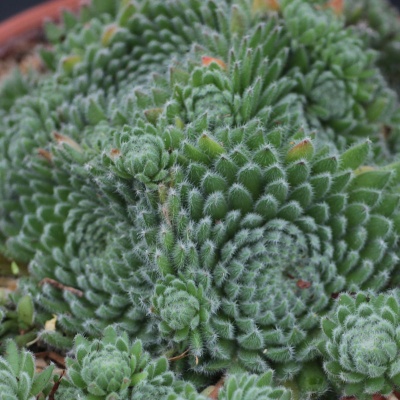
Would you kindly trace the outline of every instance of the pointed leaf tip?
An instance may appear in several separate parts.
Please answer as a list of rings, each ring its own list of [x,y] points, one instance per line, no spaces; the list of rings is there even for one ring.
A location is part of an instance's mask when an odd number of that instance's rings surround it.
[[[57,132],[53,132],[53,136],[57,143],[57,144],[61,145],[65,144],[69,146],[75,150],[79,152],[82,152],[82,149],[80,145],[72,139],[69,137],[61,134]]]
[[[118,26],[114,24],[113,25],[109,25],[104,31],[101,40],[102,45],[106,47],[107,46],[109,45],[113,37],[117,31],[118,30]]]
[[[276,12],[280,10],[280,6],[278,2],[278,0],[253,0],[252,9],[253,13],[264,12]]]
[[[74,66],[82,61],[82,59],[80,56],[76,55],[72,55],[65,57],[62,61],[62,67],[65,73],[70,74],[72,74],[74,67]]]
[[[287,154],[286,159],[287,162],[294,162],[300,159],[302,159],[311,160],[314,154],[314,147],[312,141],[309,139],[304,139],[304,140],[300,142],[290,149]]]
[[[52,153],[44,149],[40,149],[42,148],[38,149],[38,155],[40,156],[44,159],[50,162],[53,160],[53,156]]]
[[[19,301],[17,305],[17,309],[18,317],[19,322],[29,327],[33,324],[34,320],[34,307],[32,298],[28,295],[24,295]]]
[[[321,322],[323,332],[324,332],[327,337],[331,340],[333,339],[333,331],[336,327],[336,324],[326,317],[322,319],[322,324]]]
[[[341,155],[340,160],[340,169],[343,170],[349,169],[354,170],[358,168],[363,164],[364,164],[368,157],[370,153],[371,145],[371,140],[366,140],[365,142],[355,145],[350,148]]]
[[[198,142],[200,150],[202,151],[210,157],[213,158],[217,157],[222,154],[226,152],[223,146],[219,143],[210,137],[207,133],[203,133],[200,137]]]
[[[137,8],[135,4],[128,2],[125,1],[122,7],[118,17],[118,24],[123,27],[127,26],[130,18],[133,15],[137,12]]]
[[[113,161],[114,160],[118,159],[121,155],[121,151],[119,149],[115,148],[114,148],[110,150],[110,157]]]
[[[227,69],[227,65],[226,64],[223,60],[216,58],[208,56],[202,56],[202,65],[206,67],[210,66],[213,63],[215,63],[225,70]]]
[[[148,121],[154,125],[156,125],[158,120],[161,115],[163,111],[163,108],[152,108],[154,109],[149,109],[144,111],[145,116]]]
[[[33,381],[30,394],[34,396],[36,396],[40,394],[44,389],[49,382],[50,382],[54,368],[54,365],[50,365],[50,366],[40,373],[36,375]]]
[[[355,175],[359,175],[364,173],[376,170],[376,168],[371,166],[362,166],[354,170]]]
[[[392,163],[381,168],[381,170],[388,171],[392,171],[393,175],[393,180],[391,181],[395,184],[400,184],[400,161],[399,161]]]
[[[331,0],[326,4],[326,8],[328,8],[332,9],[334,13],[338,16],[339,16],[343,15],[344,9],[344,0]]]

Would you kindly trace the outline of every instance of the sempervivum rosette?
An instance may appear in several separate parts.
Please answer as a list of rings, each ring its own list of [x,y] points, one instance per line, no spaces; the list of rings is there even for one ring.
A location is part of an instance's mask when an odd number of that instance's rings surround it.
[[[348,1],[344,2],[344,16],[347,24],[352,26],[352,27],[368,45],[378,51],[378,62],[389,83],[398,92],[400,89],[399,82],[394,65],[400,56],[399,48],[400,34],[399,12],[389,1],[369,0],[358,0],[354,1]]]
[[[341,295],[336,308],[330,315],[322,320],[322,328],[325,336],[322,347],[325,358],[324,368],[333,384],[341,388],[344,394],[356,396],[359,400],[370,399],[372,394],[389,395],[400,383],[400,366],[399,357],[400,329],[399,304],[398,291],[376,295],[365,293],[360,293],[353,297],[347,294]]]
[[[279,400],[291,400],[292,398],[291,392],[287,389],[283,387],[275,386],[273,382],[273,374],[271,370],[259,376],[247,374],[241,374],[229,376],[224,384],[223,389],[219,392],[218,400],[250,400],[254,399],[265,400],[270,400],[274,399]]]
[[[385,78],[393,90],[400,94],[400,81],[395,67],[400,59],[400,27],[399,12],[388,0],[358,0],[344,2],[343,16],[346,22],[368,46],[374,49],[377,53],[378,64]],[[399,132],[399,112],[396,112],[392,117],[387,120],[385,125],[381,129],[381,133],[383,140],[388,141],[395,152],[399,150],[398,144]],[[381,98],[379,102],[383,105],[387,100]]]
[[[191,337],[189,335],[200,329],[200,326],[208,322],[210,318],[211,306],[211,300],[204,297],[202,288],[196,288],[195,284],[191,281],[181,280],[169,275],[162,285],[156,286],[155,292],[156,292],[153,312],[160,314],[161,323],[160,328],[165,336],[173,335],[178,340],[187,339],[195,345],[198,340],[195,336]]]
[[[112,165],[111,169],[119,176],[123,178],[129,178],[133,177],[142,182],[148,184],[152,181],[156,183],[164,180],[167,176],[167,170],[173,161],[165,148],[161,138],[157,136],[149,134],[143,134],[138,128],[138,132],[132,129],[126,128],[119,138],[118,148],[111,150],[108,156]]]
[[[385,124],[389,124],[396,111],[397,98],[394,92],[384,84],[380,71],[373,72],[377,56],[374,52],[364,46],[360,37],[344,27],[344,20],[340,15],[342,11],[334,2],[327,1],[305,2],[301,0],[289,1],[281,1],[283,18],[292,41],[292,56],[293,68],[290,73],[297,81],[296,89],[304,105],[306,119],[312,127],[316,128],[321,136],[335,142],[339,148],[344,149],[347,144],[355,142],[361,136],[374,138],[380,148],[381,155],[387,156],[390,151],[394,152],[392,144],[388,144],[382,134]]]
[[[399,209],[399,163],[382,166],[386,154],[392,160],[397,138],[387,141],[382,132],[393,116],[397,101],[375,65],[375,53],[327,6],[303,0],[264,2],[245,0],[193,0],[115,1],[97,0],[77,18],[66,16],[65,32],[50,28],[56,49],[42,52],[51,73],[19,88],[22,95],[2,104],[0,130],[0,238],[10,255],[30,261],[31,276],[23,288],[30,291],[39,309],[57,314],[58,336],[44,332],[41,337],[58,347],[77,332],[98,337],[106,326],[116,323],[125,333],[124,339],[95,342],[102,348],[99,354],[80,336],[80,350],[70,376],[82,391],[89,387],[93,396],[126,396],[142,376],[132,365],[133,355],[119,353],[130,339],[140,340],[149,352],[170,356],[174,367],[197,383],[228,370],[229,375],[246,371],[261,373],[271,364],[279,380],[302,378],[311,396],[327,387],[323,378],[315,386],[304,371],[322,370],[316,359],[321,317],[330,311],[335,296],[340,291],[381,290],[396,280],[393,271],[398,263]],[[149,390],[149,396],[170,396],[167,384]],[[163,383],[165,358],[154,375]]]
[[[394,268],[397,258],[395,251],[397,226],[388,218],[397,210],[396,195],[385,191],[387,184],[395,178],[397,164],[386,170],[365,168],[353,173],[367,158],[369,142],[351,148],[341,156],[315,151],[313,141],[301,132],[291,136],[285,128],[265,129],[260,121],[255,120],[242,127],[216,129],[212,135],[206,131],[198,134],[189,124],[169,185],[159,187],[161,225],[156,230],[151,221],[146,227],[154,232],[146,243],[154,248],[153,259],[163,277],[158,280],[159,285],[170,288],[157,292],[152,304],[159,304],[154,315],[160,322],[159,328],[167,343],[177,350],[188,349],[193,356],[193,367],[205,372],[228,367],[261,371],[271,361],[283,376],[290,376],[300,368],[300,362],[313,357],[311,338],[312,332],[318,330],[320,315],[330,307],[331,295],[344,289],[372,288],[379,289],[388,282],[388,272]],[[167,290],[175,294],[170,275],[175,273],[180,281],[194,281],[193,289],[203,292],[213,311],[198,327],[200,303],[184,289],[187,309],[177,301],[166,302],[164,296]],[[171,336],[170,321],[175,321],[188,334]],[[161,304],[167,304],[168,312],[163,314]]]
[[[52,365],[47,368],[39,374],[35,374],[35,363],[33,355],[28,351],[19,349],[14,341],[8,340],[6,343],[4,355],[0,357],[0,385],[1,395],[4,399],[11,400],[31,400],[39,398],[44,398],[44,392],[47,392],[51,386],[51,377],[54,366]]]
[[[210,194],[205,210],[195,217],[224,218],[227,206],[232,227],[247,214],[260,214],[262,209],[278,209],[260,225],[250,216],[239,229],[250,229],[251,233],[228,238],[239,249],[255,245],[260,235],[264,242],[279,241],[276,252],[291,243],[281,263],[270,250],[268,263],[278,269],[295,259],[302,259],[295,267],[304,270],[290,285],[299,281],[309,282],[312,267],[321,262],[330,271],[332,250],[338,258],[346,250],[330,248],[330,233],[317,228],[320,245],[313,238],[315,233],[309,218],[301,226],[290,219],[299,217],[308,206],[315,221],[322,224],[334,214],[320,200],[338,190],[335,213],[344,213],[347,194],[340,194],[350,173],[343,172],[343,183],[330,183],[337,171],[337,158],[329,165],[308,173],[312,163],[283,165],[290,136],[307,125],[318,128],[316,138],[326,141],[328,131],[335,130],[331,147],[342,147],[370,134],[375,155],[387,148],[377,135],[383,116],[395,102],[388,93],[389,105],[380,108],[380,97],[388,90],[383,82],[369,77],[378,72],[369,53],[352,33],[344,29],[342,22],[325,10],[315,8],[304,2],[283,3],[275,16],[258,10],[255,2],[218,1],[174,0],[167,4],[159,0],[152,2],[103,4],[99,1],[85,9],[80,18],[66,17],[66,35],[56,29],[50,30],[56,50],[42,53],[53,74],[29,83],[32,90],[21,89],[22,96],[7,103],[0,133],[1,161],[0,165],[1,237],[11,255],[31,261],[35,302],[47,310],[58,314],[58,326],[70,335],[79,331],[99,335],[106,325],[117,322],[135,336],[145,337],[151,329],[146,314],[159,275],[147,241],[162,227],[158,207],[164,208],[163,198],[173,186],[181,194],[178,182],[181,169],[193,190],[193,201]],[[378,206],[381,187],[373,187],[366,202],[363,214],[348,212],[366,219],[353,224],[366,224],[373,207]],[[228,145],[220,160],[202,152],[209,139]],[[270,145],[272,161],[258,161],[261,143]],[[375,240],[383,265],[389,264],[390,243],[386,249]],[[217,249],[223,245],[219,238],[209,237],[205,243]],[[309,265],[302,256],[308,247],[322,258],[312,256]],[[347,268],[369,261],[355,254]],[[194,242],[197,252],[204,244],[202,231]],[[309,290],[293,287],[298,293],[318,291],[318,282]],[[298,35],[300,19],[306,26],[307,36]],[[346,223],[334,222],[339,237]],[[314,179],[321,180],[321,189],[314,190]],[[352,203],[364,203],[363,191],[354,194],[362,198]],[[340,46],[344,42],[352,45],[350,53]],[[245,337],[254,328],[244,327]],[[378,171],[374,174],[389,176],[389,172]],[[293,245],[293,239],[299,238],[299,247]],[[302,140],[299,135],[293,138],[295,144]],[[379,180],[384,187],[390,178]],[[160,184],[160,197],[154,190]],[[330,98],[339,100],[331,106]]]
[[[121,400],[130,399],[134,400],[149,399],[151,395],[161,395],[165,396],[171,393],[175,393],[174,386],[177,388],[176,392],[186,389],[185,384],[176,380],[174,376],[168,369],[168,362],[164,357],[152,361],[148,353],[144,352],[140,341],[130,342],[126,333],[119,334],[113,327],[109,327],[104,330],[104,335],[102,339],[88,340],[81,335],[75,336],[75,359],[67,358],[68,380],[62,382],[60,391],[64,397],[69,393],[74,392],[85,395],[89,399]]]

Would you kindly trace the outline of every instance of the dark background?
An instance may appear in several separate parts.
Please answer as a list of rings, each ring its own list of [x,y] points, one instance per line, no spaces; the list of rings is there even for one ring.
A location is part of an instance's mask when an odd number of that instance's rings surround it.
[[[3,20],[27,8],[43,2],[45,0],[0,0],[0,20]],[[392,3],[396,5],[400,10],[400,0],[391,0]]]
[[[45,2],[42,0],[0,0],[0,20],[3,20],[15,14],[35,5]]]

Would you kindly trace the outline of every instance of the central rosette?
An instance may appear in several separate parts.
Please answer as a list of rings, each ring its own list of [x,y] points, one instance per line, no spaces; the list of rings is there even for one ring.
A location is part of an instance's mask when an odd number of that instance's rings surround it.
[[[88,357],[84,358],[82,365],[81,374],[82,378],[87,385],[88,390],[91,394],[100,396],[110,392],[117,392],[123,388],[127,388],[131,380],[130,378],[132,374],[130,360],[128,354],[116,349],[114,345],[106,345],[105,347],[96,352],[91,353]]]
[[[221,311],[229,319],[235,327],[238,342],[243,349],[265,351],[266,356],[275,361],[288,361],[293,357],[294,349],[304,339],[306,331],[317,326],[319,322],[318,314],[326,305],[329,299],[324,289],[324,279],[336,271],[332,259],[332,250],[328,244],[323,244],[316,233],[302,231],[298,226],[282,219],[273,219],[259,229],[239,231],[232,240],[221,249],[224,254],[224,247],[237,247],[235,253],[221,265],[216,268],[225,268],[229,277],[225,282],[217,283],[224,294],[221,304]]]
[[[158,321],[158,328],[165,341],[179,354],[190,348],[190,353],[210,369],[243,368],[261,372],[269,362],[286,366],[288,373],[297,368],[295,360],[306,360],[315,354],[315,345],[306,340],[308,334],[319,327],[320,318],[327,307],[332,293],[342,290],[345,282],[337,272],[332,227],[328,222],[329,208],[323,200],[332,182],[332,176],[323,170],[314,177],[307,159],[313,156],[312,142],[306,138],[292,145],[284,157],[262,138],[267,132],[258,123],[238,128],[220,127],[215,137],[205,132],[199,135],[196,143],[188,139],[183,143],[181,155],[176,158],[177,164],[172,170],[170,187],[160,186],[158,191],[162,204],[160,211],[161,226],[155,228],[152,258],[160,276],[152,301],[151,311]],[[284,130],[273,132],[283,140]],[[187,135],[194,135],[193,128],[189,125]],[[315,198],[320,200],[317,204],[312,204]],[[154,231],[150,224],[146,231]]]
[[[388,369],[388,365],[395,359],[397,352],[397,343],[391,326],[386,323],[383,319],[374,315],[366,319],[360,319],[358,322],[354,321],[354,326],[341,337],[341,348],[345,351],[340,358],[341,363],[350,369],[354,369],[365,375],[369,376],[373,378],[380,377]]]

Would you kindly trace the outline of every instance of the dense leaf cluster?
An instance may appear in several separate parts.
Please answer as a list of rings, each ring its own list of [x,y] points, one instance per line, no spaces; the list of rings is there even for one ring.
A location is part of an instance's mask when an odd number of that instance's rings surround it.
[[[13,259],[29,262],[30,276],[22,281],[16,307],[5,305],[0,335],[23,331],[36,334],[37,325],[56,314],[57,330],[40,332],[40,340],[59,349],[70,350],[75,335],[74,357],[68,359],[68,379],[60,379],[59,399],[203,399],[208,393],[206,387],[223,378],[225,384],[218,394],[220,400],[332,398],[343,394],[361,397],[376,393],[389,394],[399,382],[396,360],[398,353],[398,305],[395,288],[399,282],[400,176],[397,84],[387,62],[397,55],[398,26],[387,10],[377,18],[373,0],[360,0],[343,7],[337,1],[275,0],[93,0],[92,5],[83,7],[79,18],[65,12],[63,26],[47,25],[47,32],[54,48],[41,51],[48,73],[23,77],[16,75],[4,84],[0,96],[0,250]]]

